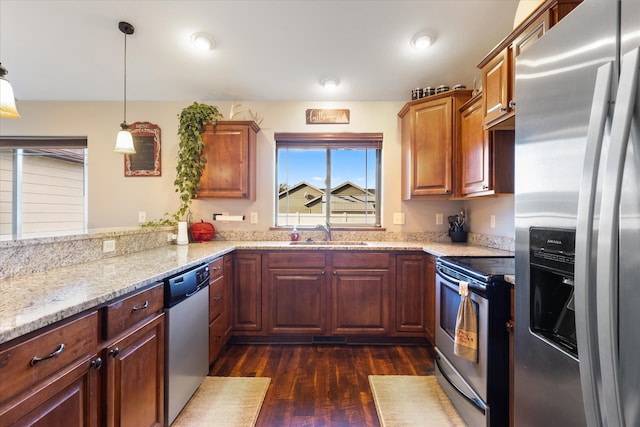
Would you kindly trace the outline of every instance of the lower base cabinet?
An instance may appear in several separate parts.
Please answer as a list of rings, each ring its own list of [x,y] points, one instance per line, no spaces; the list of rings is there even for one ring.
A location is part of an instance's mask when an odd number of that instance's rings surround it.
[[[95,427],[99,425],[97,394],[100,362],[96,363],[98,359],[97,354],[81,359],[47,380],[20,398],[0,408],[0,426],[52,426],[79,427],[84,426]]]
[[[164,426],[164,315],[160,315],[106,348],[104,372],[106,385],[105,402],[105,417],[107,426]]]

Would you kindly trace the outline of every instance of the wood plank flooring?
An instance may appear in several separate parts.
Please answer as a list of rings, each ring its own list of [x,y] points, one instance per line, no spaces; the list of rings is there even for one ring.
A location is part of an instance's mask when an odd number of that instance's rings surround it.
[[[368,375],[423,375],[433,372],[433,358],[431,346],[397,346],[393,345],[377,346],[353,345],[257,345],[235,344],[226,346],[210,371],[211,376],[262,376],[271,378],[271,385],[263,403],[256,427],[277,426],[380,426],[368,381]]]

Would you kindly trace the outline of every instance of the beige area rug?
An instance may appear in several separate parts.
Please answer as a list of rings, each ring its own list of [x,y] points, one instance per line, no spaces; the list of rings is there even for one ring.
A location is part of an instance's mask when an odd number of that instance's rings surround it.
[[[379,420],[382,427],[407,427],[411,426],[432,427],[462,427],[466,426],[447,396],[438,383],[435,376],[369,375],[369,379]]]
[[[210,426],[239,427],[250,427],[255,425],[263,401],[270,383],[270,378],[262,377],[211,377],[207,376],[181,413],[171,425],[171,427],[199,427]]]

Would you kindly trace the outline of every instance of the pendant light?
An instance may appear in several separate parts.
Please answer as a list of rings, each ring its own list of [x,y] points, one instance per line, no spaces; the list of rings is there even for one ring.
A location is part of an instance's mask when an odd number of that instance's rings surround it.
[[[136,152],[133,143],[132,133],[128,130],[128,126],[126,122],[126,72],[126,45],[127,35],[130,35],[134,33],[134,27],[128,23],[123,21],[119,23],[119,29],[124,35],[124,119],[122,124],[121,122],[121,130],[117,133],[116,145],[114,151],[118,153],[127,154],[135,154]]]
[[[5,77],[8,73],[8,71],[0,62],[0,118],[20,118],[20,114],[18,112],[16,108],[14,94],[13,90],[9,82]]]

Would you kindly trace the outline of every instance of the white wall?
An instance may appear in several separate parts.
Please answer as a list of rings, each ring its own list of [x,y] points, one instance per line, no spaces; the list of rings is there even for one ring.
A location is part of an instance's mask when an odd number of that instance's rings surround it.
[[[266,230],[273,225],[275,172],[274,167],[275,146],[273,132],[380,132],[384,133],[383,152],[383,203],[382,210],[383,226],[390,231],[447,231],[446,216],[458,213],[466,203],[470,211],[470,231],[507,237],[513,237],[513,222],[505,219],[513,216],[513,205],[496,198],[479,202],[444,201],[402,201],[400,197],[400,132],[397,114],[404,104],[399,102],[333,103],[309,101],[273,103],[243,102],[240,109],[249,110],[263,118],[258,136],[257,201],[225,201],[197,200],[193,202],[194,220],[211,221],[212,214],[222,212],[249,217],[250,212],[258,212],[259,224],[216,222],[216,228],[223,230]],[[166,212],[173,213],[179,205],[173,184],[178,143],[177,131],[179,111],[193,101],[177,102],[143,103],[129,102],[127,106],[127,122],[148,121],[161,127],[162,160],[162,177],[124,177],[123,156],[113,152],[115,137],[122,119],[122,104],[118,102],[26,102],[17,102],[22,118],[17,120],[1,119],[0,124],[0,135],[86,135],[88,139],[89,165],[89,229],[132,226],[137,224],[139,210],[147,213],[147,219],[158,219]],[[305,125],[305,111],[309,108],[348,108],[351,112],[351,123],[347,125]],[[476,208],[482,215],[494,209],[500,218],[497,229],[488,229],[480,215],[476,220]],[[393,212],[405,212],[406,225],[392,225]],[[205,101],[217,106],[227,118],[231,104],[226,102]],[[438,212],[445,216],[444,224],[436,225],[435,217]],[[236,119],[248,119],[245,115]]]

